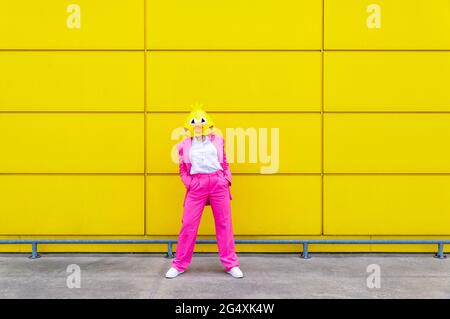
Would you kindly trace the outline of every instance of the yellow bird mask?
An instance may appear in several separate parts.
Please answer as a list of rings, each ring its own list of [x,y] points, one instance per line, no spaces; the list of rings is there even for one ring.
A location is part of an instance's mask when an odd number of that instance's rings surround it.
[[[203,106],[200,104],[195,104],[191,106],[192,110],[186,118],[185,120],[184,127],[190,134],[191,137],[196,136],[203,135],[207,135],[212,133],[214,129],[214,123],[211,117],[203,110]]]

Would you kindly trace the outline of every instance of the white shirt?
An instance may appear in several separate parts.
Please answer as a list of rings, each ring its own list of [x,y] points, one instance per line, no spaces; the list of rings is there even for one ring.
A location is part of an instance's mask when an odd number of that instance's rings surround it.
[[[223,170],[218,160],[217,153],[217,149],[207,136],[206,136],[204,141],[198,140],[194,137],[192,140],[192,144],[189,155],[189,158],[192,165],[191,167],[190,174],[201,173],[210,173],[214,172],[218,170]]]

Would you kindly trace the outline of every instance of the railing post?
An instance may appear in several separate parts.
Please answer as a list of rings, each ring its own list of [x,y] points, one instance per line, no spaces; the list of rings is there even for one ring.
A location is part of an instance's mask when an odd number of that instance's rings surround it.
[[[443,246],[444,246],[442,242],[439,242],[438,245],[438,252],[439,253],[435,254],[435,258],[442,259],[444,259],[448,257],[444,255],[444,251]]]
[[[168,241],[168,250],[166,255],[166,259],[167,258],[171,259],[174,258],[173,247],[173,243],[172,241]]]
[[[37,242],[33,242],[32,245],[32,253],[30,257],[28,258],[32,259],[36,259],[41,257],[40,256],[38,253],[38,246]]]
[[[302,255],[303,259],[310,259],[308,251],[308,244],[309,243],[305,242],[303,244],[303,251]]]

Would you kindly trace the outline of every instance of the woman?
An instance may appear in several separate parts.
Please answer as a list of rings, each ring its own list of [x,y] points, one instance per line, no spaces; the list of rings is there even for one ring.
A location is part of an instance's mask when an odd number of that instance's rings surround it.
[[[239,267],[238,257],[235,252],[230,203],[231,197],[230,187],[232,179],[224,148],[224,140],[221,136],[214,134],[213,129],[214,123],[208,114],[197,105],[186,119],[184,128],[191,135],[177,144],[179,156],[179,171],[182,181],[186,188],[186,192],[183,205],[184,209],[181,229],[179,234],[176,255],[171,267],[166,274],[166,278],[174,278],[185,271],[191,261],[196,240],[199,225],[205,204],[210,205],[214,216],[218,248],[220,259],[227,272],[235,278],[242,278],[243,274]]]

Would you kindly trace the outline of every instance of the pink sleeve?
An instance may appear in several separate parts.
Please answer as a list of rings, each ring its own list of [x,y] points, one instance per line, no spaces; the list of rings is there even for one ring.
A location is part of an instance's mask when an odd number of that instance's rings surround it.
[[[232,176],[231,171],[229,167],[229,164],[227,160],[225,148],[225,139],[223,139],[223,167],[225,175],[225,176],[229,182],[231,187],[232,180]]]
[[[182,143],[179,143],[178,145],[179,161],[179,173],[183,183],[184,184],[186,188],[188,188],[191,181],[192,177],[188,171],[186,166],[184,162],[183,150]]]

